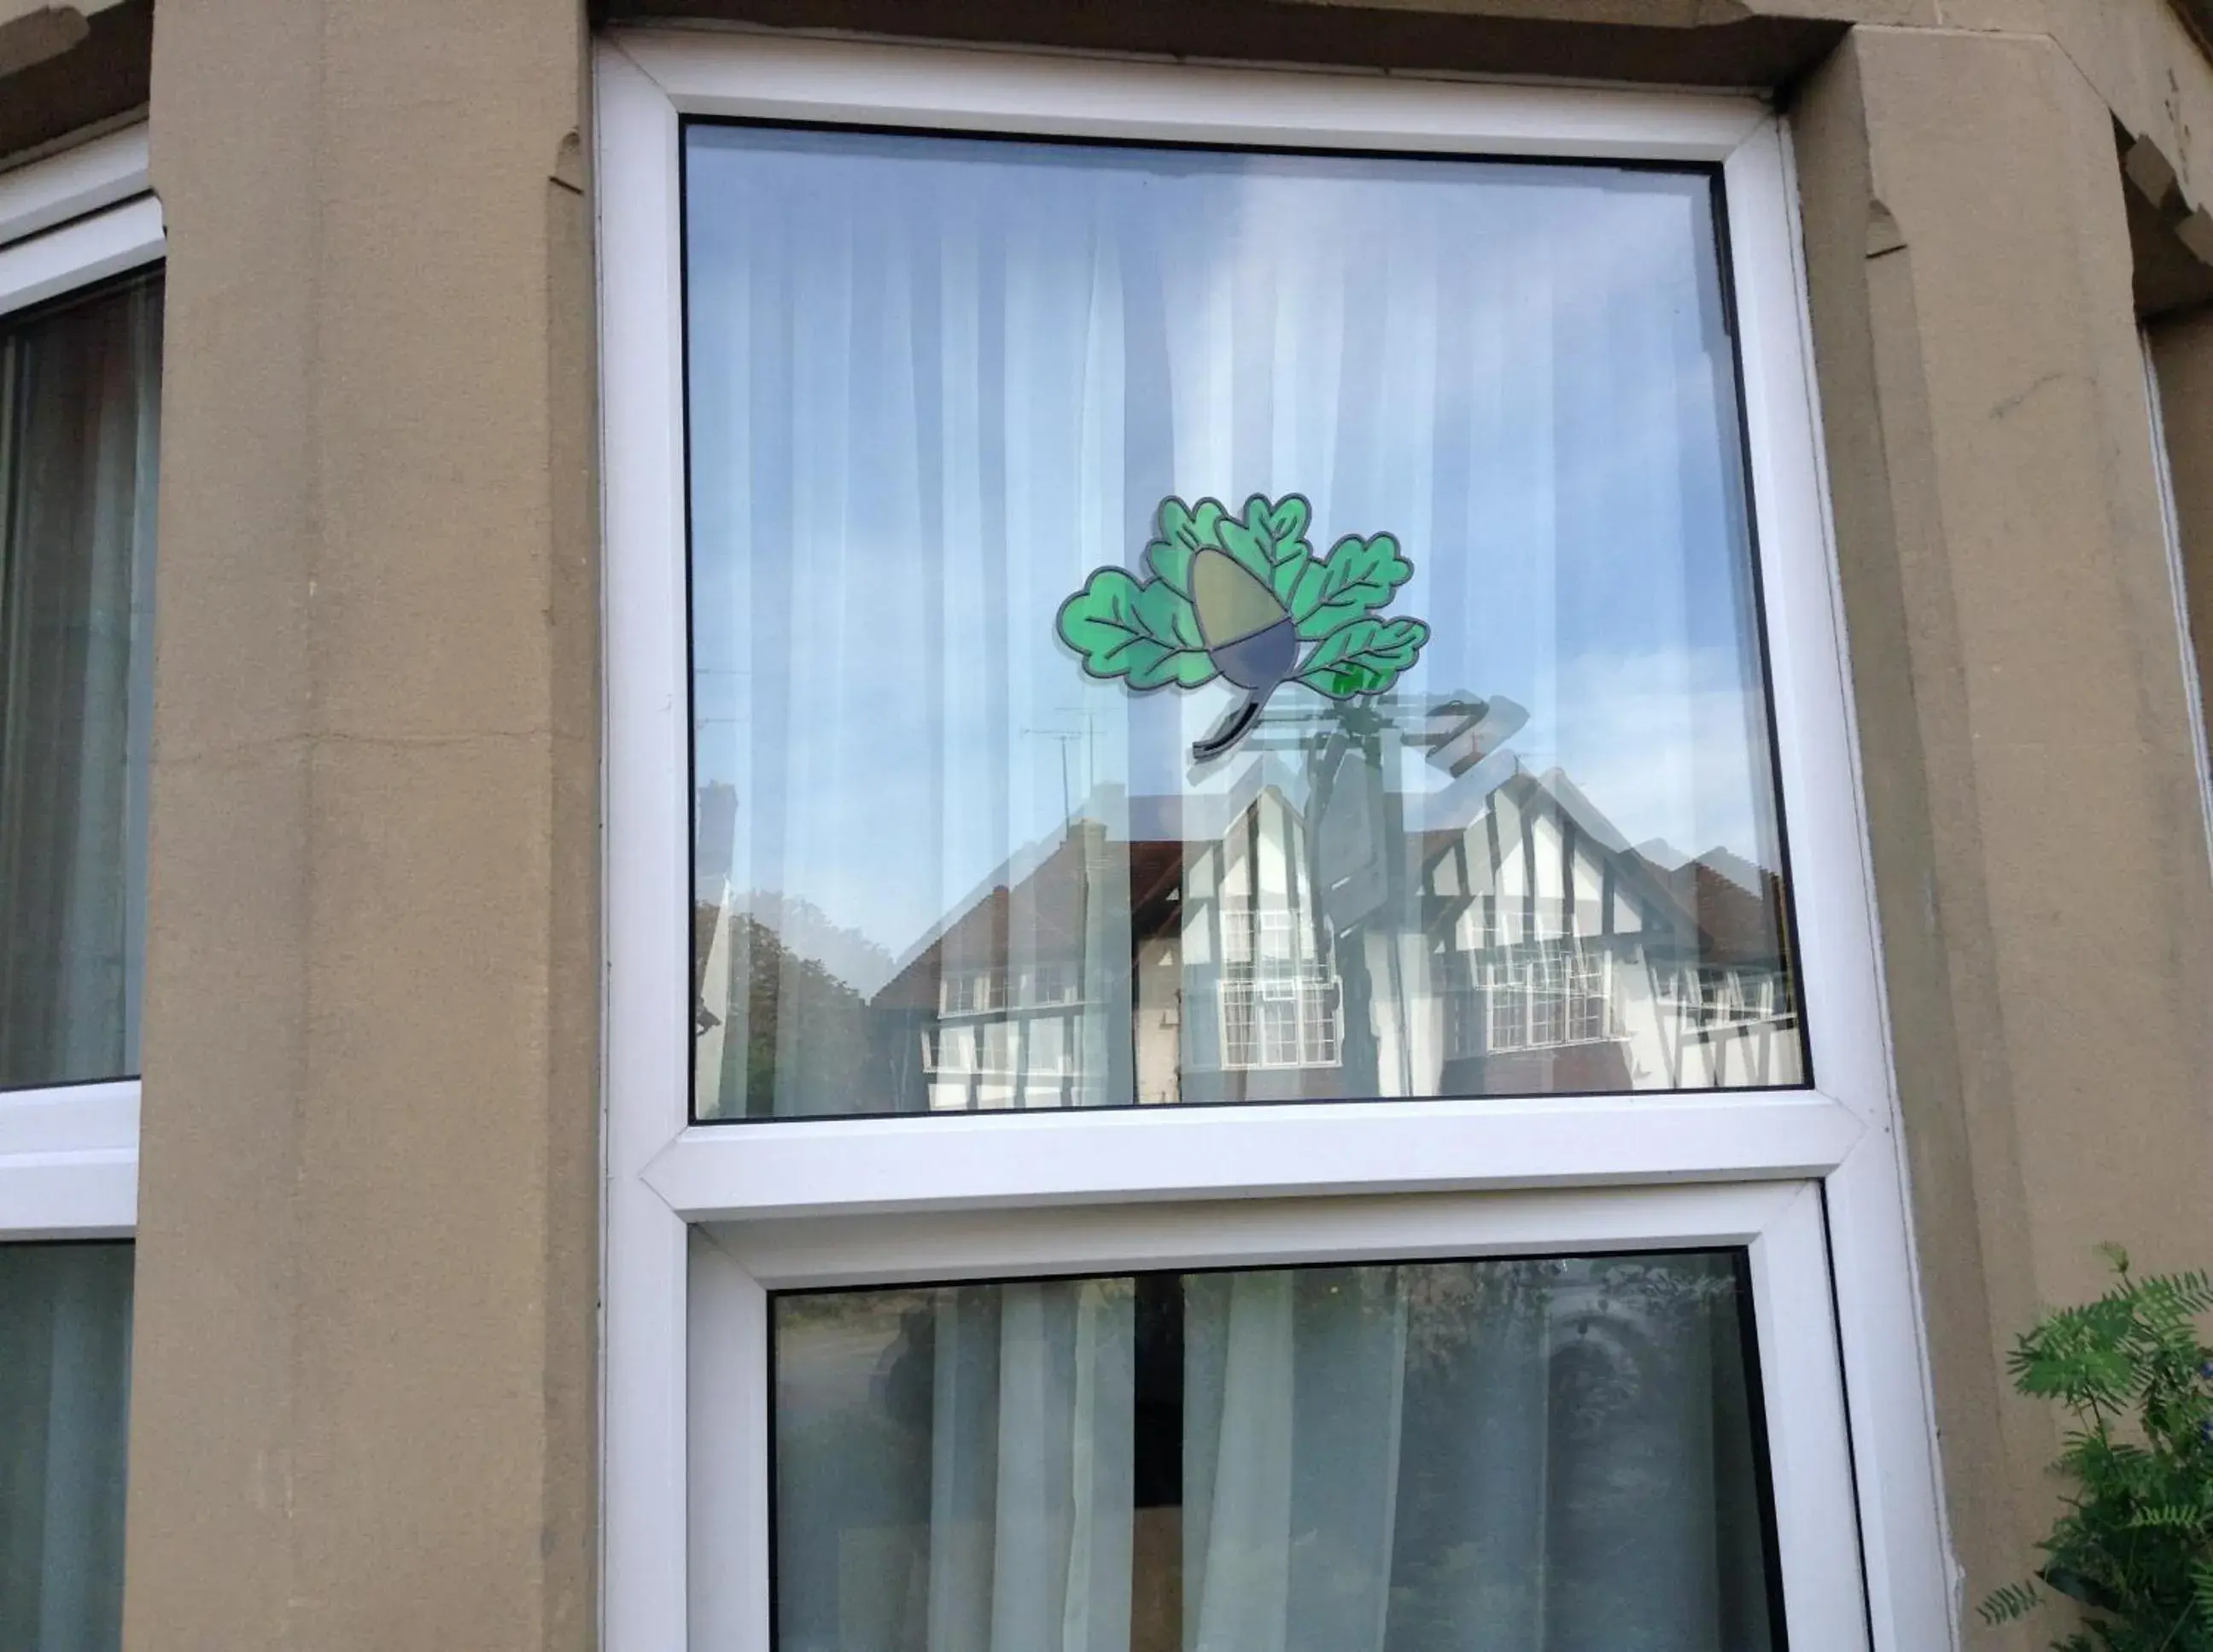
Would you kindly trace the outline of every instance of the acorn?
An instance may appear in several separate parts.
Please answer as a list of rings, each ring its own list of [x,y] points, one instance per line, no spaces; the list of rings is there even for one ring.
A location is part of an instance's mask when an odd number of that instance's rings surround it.
[[[1192,600],[1209,657],[1224,679],[1247,692],[1248,698],[1216,732],[1192,747],[1193,760],[1204,761],[1228,749],[1256,721],[1269,696],[1295,669],[1301,652],[1295,620],[1271,589],[1230,556],[1214,547],[1201,549],[1192,559],[1190,578]]]

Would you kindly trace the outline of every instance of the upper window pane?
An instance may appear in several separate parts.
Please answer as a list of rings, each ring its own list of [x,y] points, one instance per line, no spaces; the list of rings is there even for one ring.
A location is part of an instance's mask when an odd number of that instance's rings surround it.
[[[695,802],[695,1112],[704,1118],[1302,1099],[1698,1089],[1804,1082],[1714,179],[1704,171],[1046,143],[692,124],[685,133]]]
[[[162,284],[150,275],[15,322],[0,321],[0,1088],[117,1077],[136,1073],[142,952]]]

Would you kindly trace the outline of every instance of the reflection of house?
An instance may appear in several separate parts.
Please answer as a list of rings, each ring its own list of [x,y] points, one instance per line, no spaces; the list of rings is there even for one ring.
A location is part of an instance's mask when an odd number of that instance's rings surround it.
[[[1102,1105],[1129,1097],[1132,1053],[1128,1038],[1111,1039],[1107,1028],[1131,1011],[1131,936],[1158,930],[1176,900],[1178,844],[1112,838],[1098,821],[1082,819],[1025,873],[997,879],[911,954],[871,1003],[903,1109]],[[1159,1039],[1160,1027],[1140,1026],[1138,1045]],[[1139,966],[1161,966],[1157,948]]]
[[[1497,783],[1470,773],[1440,794],[1412,796],[1381,783],[1381,765],[1356,758],[1329,777],[1258,763],[1230,795],[1127,799],[1106,791],[1027,869],[1009,869],[913,951],[872,1002],[877,1043],[899,1079],[900,1106],[918,1110],[1390,1095],[1498,1094],[1797,1083],[1804,1070],[1782,936],[1779,880],[1722,853],[1673,868],[1630,847],[1565,776],[1513,771]]]
[[[1515,772],[1467,824],[1422,834],[1423,927],[1442,1016],[1442,1086],[1449,1093],[1673,1088],[1796,1083],[1803,1074],[1795,1007],[1783,955],[1780,879],[1722,853],[1670,869],[1630,848],[1573,783],[1556,771],[1540,777]],[[1743,868],[1741,880],[1716,867]]]

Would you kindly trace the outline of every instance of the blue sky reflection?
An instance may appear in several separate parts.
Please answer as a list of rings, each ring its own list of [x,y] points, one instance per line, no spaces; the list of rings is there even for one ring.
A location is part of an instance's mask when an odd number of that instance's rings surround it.
[[[1087,680],[1052,634],[1054,611],[1095,564],[1137,565],[1160,498],[1306,494],[1317,554],[1345,533],[1398,534],[1417,570],[1392,609],[1427,619],[1433,637],[1404,694],[1509,696],[1529,710],[1506,766],[1564,770],[1632,844],[1659,838],[1687,855],[1721,846],[1765,869],[1779,866],[1729,345],[1721,308],[1711,188],[1706,174],[1575,166],[1228,154],[694,125],[686,136],[691,476],[698,781],[737,789],[735,887],[802,899],[895,959],[1102,785],[1143,796],[1230,785],[1237,759],[1193,781],[1186,750],[1233,702],[1225,686],[1141,697]],[[1277,695],[1271,719],[1322,704],[1295,686]],[[1441,792],[1448,777],[1410,763],[1399,783]]]

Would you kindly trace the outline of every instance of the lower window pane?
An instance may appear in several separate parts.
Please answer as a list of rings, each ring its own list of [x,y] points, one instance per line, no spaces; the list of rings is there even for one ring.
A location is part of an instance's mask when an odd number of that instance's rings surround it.
[[[120,1644],[125,1444],[132,1291],[132,1247],[119,1242],[0,1246],[0,1652],[107,1652]]]
[[[774,1303],[776,1612],[778,1652],[1759,1652],[1779,1645],[1743,1265],[1732,1253],[1167,1274],[785,1295]]]

